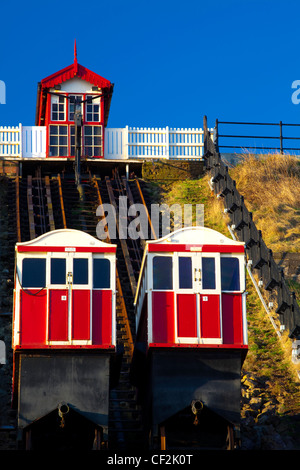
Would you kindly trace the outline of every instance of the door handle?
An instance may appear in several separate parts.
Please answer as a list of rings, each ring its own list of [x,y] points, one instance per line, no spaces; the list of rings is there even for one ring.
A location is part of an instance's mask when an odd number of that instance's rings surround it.
[[[201,269],[195,268],[194,271],[194,281],[197,282],[197,281],[201,282]],[[199,271],[199,276],[197,279],[197,271]]]
[[[67,275],[67,283],[70,285],[74,284],[73,283],[73,274],[72,272],[68,272]]]

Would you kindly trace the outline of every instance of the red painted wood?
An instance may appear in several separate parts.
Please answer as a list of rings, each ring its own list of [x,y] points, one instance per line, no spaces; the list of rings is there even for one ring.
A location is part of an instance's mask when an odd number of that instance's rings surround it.
[[[69,66],[64,68],[41,80],[41,88],[53,88],[54,86],[62,83],[73,78],[76,76],[100,88],[110,88],[112,85],[110,81],[91,71],[82,65],[73,63]]]
[[[148,246],[148,252],[184,252],[195,253],[199,248],[199,252],[208,253],[206,252],[229,253],[244,253],[244,246],[240,245],[196,245],[168,243],[162,243],[158,244],[156,243],[151,244],[151,242]],[[195,251],[190,249],[194,247]]]
[[[21,290],[20,295],[20,344],[24,347],[29,347],[33,345],[44,345],[46,341],[46,315],[47,295],[45,290],[39,292],[39,288],[34,290]],[[29,295],[31,294],[37,294],[35,295]]]
[[[226,349],[247,350],[249,346],[238,344],[240,345],[222,344],[209,344],[187,343],[167,343],[169,344],[163,343],[149,343],[148,347],[151,348],[151,347],[162,348],[187,348],[214,349]]]
[[[220,296],[215,294],[203,295],[201,293],[200,300],[200,324],[201,338],[220,338],[220,309],[219,304],[220,300]]]
[[[90,340],[90,290],[81,290],[72,290],[72,340]]]
[[[51,341],[68,341],[68,290],[64,289],[60,290],[54,290],[50,289],[49,292],[49,330],[48,339]]]
[[[25,246],[19,245],[21,246],[17,246],[17,251],[20,252],[73,252],[77,252],[108,253],[116,253],[116,247],[82,247],[60,246]]]
[[[197,337],[197,319],[196,298],[196,294],[177,294],[177,329],[178,329],[177,333],[178,337]]]
[[[153,342],[168,343],[173,343],[175,340],[175,329],[174,306],[174,291],[166,291],[162,292],[152,292],[152,338]]]
[[[93,304],[92,311],[92,343],[97,345],[112,344],[112,290],[93,290],[92,297]]]
[[[222,294],[222,317],[223,339],[223,344],[243,344],[243,334],[242,311],[242,298],[241,294]]]

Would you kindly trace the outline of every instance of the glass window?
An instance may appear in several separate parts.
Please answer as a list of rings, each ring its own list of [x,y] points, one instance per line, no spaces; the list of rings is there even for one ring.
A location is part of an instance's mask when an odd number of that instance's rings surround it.
[[[82,100],[82,95],[69,95],[69,121],[74,121],[74,115],[75,109],[79,109],[81,112],[82,114],[82,106],[81,102]]]
[[[51,258],[51,273],[50,277],[51,281],[51,284],[65,284],[66,282],[66,259],[64,258]]]
[[[101,156],[102,154],[102,127],[100,126],[84,126],[84,143],[85,155],[90,157],[97,156]]]
[[[193,287],[192,274],[192,258],[190,257],[179,257],[179,288],[182,289],[190,289]]]
[[[221,260],[221,287],[222,291],[236,291],[240,290],[240,283],[239,266],[239,262],[238,258],[223,257]]]
[[[52,96],[51,99],[51,120],[56,121],[64,121],[65,119],[65,98],[62,96]]]
[[[50,156],[68,156],[68,130],[67,126],[63,125],[60,126],[56,125],[50,125],[49,135],[49,139],[50,145],[49,152]]]
[[[75,156],[75,126],[70,125],[70,156]]]
[[[89,122],[100,122],[100,97],[95,97],[89,96],[88,98],[87,96],[86,111],[86,121]]]
[[[215,289],[216,287],[215,274],[215,258],[203,257],[202,260],[202,288],[205,289]]]
[[[88,284],[88,259],[86,258],[74,258],[73,263],[73,284]]]
[[[42,288],[46,286],[46,258],[24,258],[22,265],[22,288]]]
[[[94,258],[93,261],[93,288],[110,288],[110,262],[108,259]]]
[[[153,259],[153,289],[169,290],[173,289],[172,272],[172,257],[168,256],[155,256]]]

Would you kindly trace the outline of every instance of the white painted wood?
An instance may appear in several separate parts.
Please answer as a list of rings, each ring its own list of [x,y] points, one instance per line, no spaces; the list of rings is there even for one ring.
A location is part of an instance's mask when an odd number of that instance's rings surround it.
[[[13,157],[21,157],[21,123],[19,126],[14,127],[6,126],[0,126],[0,156],[8,157],[12,156]]]
[[[204,133],[202,129],[175,129],[167,127],[165,128],[137,128],[128,126],[124,128],[105,129],[105,148],[104,159],[111,159],[153,158],[164,159],[192,159],[201,160],[203,156],[203,150],[204,146],[203,137]],[[213,129],[210,129],[211,134],[213,135]]]
[[[138,128],[125,126],[125,128],[105,128],[105,139],[104,158],[109,160],[144,159],[188,159],[201,160],[203,156],[203,150],[204,146],[202,129],[175,129],[167,127],[165,128]],[[0,156],[8,157],[33,158],[46,158],[47,141],[46,126],[23,126],[21,125],[14,127],[0,127]],[[213,139],[213,129],[210,129],[211,134]]]
[[[22,158],[46,158],[46,126],[24,126],[22,129]]]

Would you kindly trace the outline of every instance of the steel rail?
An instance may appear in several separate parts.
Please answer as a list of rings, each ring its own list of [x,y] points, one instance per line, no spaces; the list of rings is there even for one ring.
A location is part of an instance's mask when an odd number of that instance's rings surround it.
[[[50,231],[55,230],[55,226],[53,210],[52,198],[51,196],[50,181],[49,176],[45,176],[45,180],[46,194],[47,205],[49,221]]]
[[[63,228],[67,228],[65,212],[63,196],[62,189],[61,178],[59,173],[57,176],[57,177],[59,192],[59,196],[61,211],[62,214]]]
[[[17,176],[15,182],[16,203],[16,216],[17,236],[17,242],[21,242],[21,231],[20,212],[20,191],[19,176]]]
[[[27,178],[27,204],[28,208],[29,226],[30,239],[34,239],[36,236],[35,224],[34,217],[33,204],[32,183],[32,175],[28,175]]]
[[[128,246],[125,240],[121,237],[119,237],[120,242],[128,274],[132,293],[134,297],[136,292],[137,284],[131,260],[129,253]],[[116,221],[117,229],[120,235],[119,214],[119,210],[115,198],[110,178],[109,177],[105,177],[106,184],[110,201],[116,212]]]

